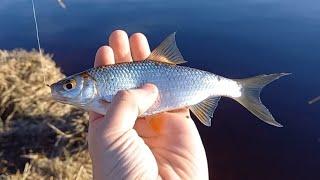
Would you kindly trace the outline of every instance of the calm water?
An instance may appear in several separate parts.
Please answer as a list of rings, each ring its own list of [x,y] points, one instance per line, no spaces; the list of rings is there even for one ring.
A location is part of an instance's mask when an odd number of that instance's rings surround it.
[[[307,0],[303,1],[293,0],[220,0],[181,1],[159,0],[148,1],[144,0],[112,0],[108,1],[96,0],[66,0],[67,9],[62,9],[55,0],[45,1],[35,0],[38,11],[38,17],[42,47],[48,52],[54,54],[54,58],[63,71],[68,75],[91,67],[96,49],[106,43],[108,34],[116,29],[125,29],[129,34],[138,31],[147,34],[152,49],[171,32],[177,31],[177,43],[189,66],[213,72],[227,77],[236,78],[245,77],[264,73],[283,72],[293,72],[291,76],[283,78],[272,84],[263,91],[262,98],[278,121],[283,124],[285,128],[275,128],[260,121],[235,102],[229,99],[224,98],[217,109],[212,128],[207,128],[197,122],[207,153],[211,179],[223,180],[244,179],[320,179],[320,102],[308,106],[307,101],[320,94],[320,2],[316,0]],[[22,48],[31,49],[37,47],[32,16],[31,1],[19,0],[2,0],[0,4],[0,49]]]

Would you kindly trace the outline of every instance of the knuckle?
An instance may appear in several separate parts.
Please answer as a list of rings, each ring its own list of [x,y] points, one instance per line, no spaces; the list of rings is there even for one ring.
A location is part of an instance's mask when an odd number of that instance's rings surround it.
[[[129,90],[120,90],[122,91],[118,91],[116,95],[118,98],[123,99],[131,100],[132,98],[132,96],[134,96],[132,92]]]
[[[135,97],[134,93],[130,90],[123,90],[119,91],[116,95],[116,100],[119,102],[123,102],[127,104],[128,106],[132,106],[131,107],[136,105],[135,98]]]
[[[136,100],[135,95],[131,90],[120,90],[122,91],[118,91],[115,97],[115,99],[118,103],[125,104],[126,106],[129,110],[137,112],[138,115],[139,113],[139,106]]]

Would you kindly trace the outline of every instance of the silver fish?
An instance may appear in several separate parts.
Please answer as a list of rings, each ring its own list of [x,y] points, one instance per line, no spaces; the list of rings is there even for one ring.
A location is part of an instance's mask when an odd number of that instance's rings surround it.
[[[211,119],[217,106],[221,96],[232,98],[238,102],[263,121],[267,123],[279,127],[283,127],[273,117],[269,110],[264,106],[260,100],[260,93],[263,87],[273,81],[283,76],[288,75],[288,73],[281,73],[264,75],[243,79],[230,79],[208,72],[192,68],[177,65],[177,64],[186,63],[176,45],[175,38],[175,32],[164,40],[151,54],[146,60],[127,63],[123,63],[93,68],[88,70],[71,76],[51,85],[52,98],[63,103],[71,104],[84,109],[94,111],[101,114],[105,114],[106,110],[105,106],[106,102],[111,102],[118,91],[140,87],[144,84],[149,83],[156,85],[159,91],[159,95],[157,100],[152,107],[140,116],[146,116],[162,112],[181,108],[188,107],[201,122],[207,126],[211,126]]]

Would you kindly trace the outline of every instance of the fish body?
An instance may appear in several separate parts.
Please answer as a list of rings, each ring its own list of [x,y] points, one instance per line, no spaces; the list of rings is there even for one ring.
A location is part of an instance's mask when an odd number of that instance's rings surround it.
[[[146,116],[166,111],[188,107],[204,125],[211,126],[211,118],[221,96],[232,98],[240,103],[259,118],[267,123],[280,127],[282,125],[275,121],[268,109],[260,102],[260,92],[265,85],[282,76],[287,75],[286,73],[282,73],[266,75],[262,75],[251,78],[234,80],[230,79],[208,72],[184,66],[177,65],[185,62],[182,57],[175,43],[174,34],[172,34],[154,50],[146,60],[127,63],[123,63],[92,68],[86,71],[71,76],[56,83],[51,86],[53,98],[61,102],[75,105],[84,109],[94,111],[101,114],[105,114],[107,110],[105,104],[107,102],[111,102],[118,91],[131,89],[139,87],[147,83],[151,83],[157,86],[159,93],[158,98],[154,104],[141,116]]]
[[[151,115],[160,112],[167,111],[179,108],[186,107],[196,104],[212,96],[227,96],[236,97],[240,95],[241,86],[234,81],[208,72],[183,66],[179,66],[150,60],[145,60],[134,63],[124,63],[101,67],[91,69],[82,73],[86,73],[95,80],[99,99],[103,99],[110,102],[116,93],[121,90],[137,88],[147,83],[151,83],[157,86],[159,93],[157,101],[144,115]],[[100,113],[105,113],[101,110],[96,110]],[[226,88],[231,88],[230,91],[226,91]]]

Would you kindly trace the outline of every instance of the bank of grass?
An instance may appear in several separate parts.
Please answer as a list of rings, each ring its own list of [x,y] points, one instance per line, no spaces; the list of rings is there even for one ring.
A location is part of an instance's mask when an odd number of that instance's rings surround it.
[[[50,89],[43,82],[43,74],[49,84],[64,77],[60,70],[53,61],[51,56],[46,54],[42,57],[35,51],[28,52],[23,49],[10,51],[0,50],[0,175],[0,179],[92,179],[91,162],[87,150],[86,136],[88,125],[87,121],[88,117],[87,113],[67,105],[56,102],[50,99]],[[43,65],[41,70],[41,61]]]

